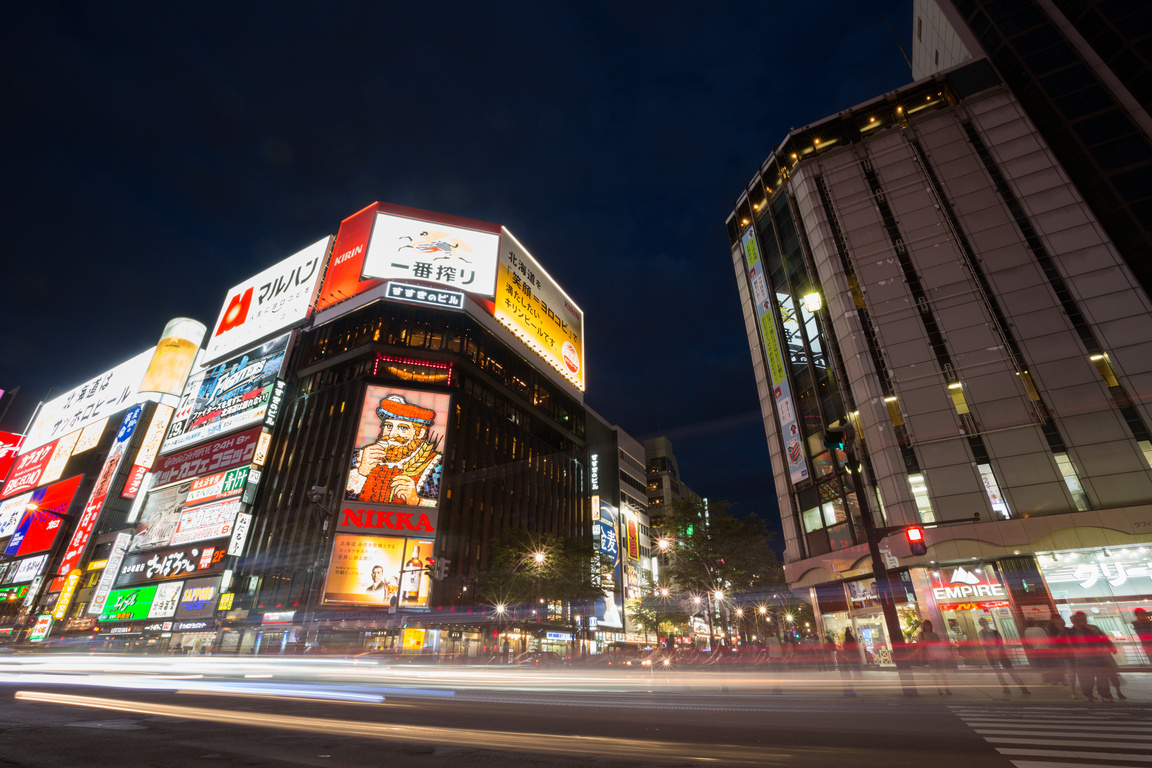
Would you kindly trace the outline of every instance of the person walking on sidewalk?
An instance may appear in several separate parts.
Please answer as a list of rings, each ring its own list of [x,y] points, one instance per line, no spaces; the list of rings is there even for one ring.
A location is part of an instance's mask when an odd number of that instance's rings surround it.
[[[851,629],[846,627],[842,645],[838,655],[838,663],[842,680],[844,696],[855,698],[856,694],[851,682],[851,678],[861,679],[860,647]]]
[[[948,685],[947,671],[952,659],[950,646],[933,631],[932,621],[925,620],[922,624],[917,643],[922,647],[925,660],[929,665],[934,683],[936,684],[939,695],[953,695]]]
[[[1132,627],[1134,632],[1137,636],[1149,663],[1152,663],[1152,619],[1144,608],[1139,608],[1134,611],[1134,619],[1132,623]]]
[[[1086,612],[1078,611],[1072,615],[1072,627],[1069,633],[1072,643],[1081,691],[1086,701],[1094,701],[1093,692],[1094,686],[1102,701],[1109,702],[1113,701],[1109,685],[1111,673],[1111,656],[1115,651],[1115,646],[1102,630],[1088,622]]]
[[[996,629],[991,627],[988,617],[981,617],[979,621],[980,629],[978,633],[978,639],[989,661],[996,673],[1004,693],[1011,693],[1010,689],[1006,683],[1004,674],[1005,670],[1024,695],[1031,693],[1020,676],[1015,670],[1005,648],[1002,636]]]
[[[1060,673],[1059,682],[1063,683],[1066,673],[1071,699],[1076,699],[1076,671],[1074,651],[1072,645],[1073,639],[1065,621],[1061,615],[1054,613],[1050,619],[1049,626],[1053,652],[1053,658]]]

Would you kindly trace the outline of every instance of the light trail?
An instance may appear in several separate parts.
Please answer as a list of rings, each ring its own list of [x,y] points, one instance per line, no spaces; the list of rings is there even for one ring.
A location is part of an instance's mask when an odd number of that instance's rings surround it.
[[[566,755],[612,755],[614,759],[697,761],[718,762],[733,765],[784,765],[795,761],[796,755],[777,749],[771,751],[722,745],[703,745],[681,742],[636,740],[610,737],[581,736],[378,723],[330,718],[306,717],[216,709],[30,691],[19,691],[14,695],[17,700],[121,712],[151,716],[160,716],[242,726],[360,737],[408,742],[415,741],[439,745]]]

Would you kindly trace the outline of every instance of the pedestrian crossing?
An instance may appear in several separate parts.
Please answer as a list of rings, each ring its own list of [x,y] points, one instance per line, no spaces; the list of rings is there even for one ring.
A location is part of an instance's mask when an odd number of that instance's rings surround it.
[[[1104,709],[1099,705],[1082,708],[1056,707],[949,707],[953,712],[1016,768],[1120,768],[1124,766],[1152,766],[1152,710],[1125,707]]]

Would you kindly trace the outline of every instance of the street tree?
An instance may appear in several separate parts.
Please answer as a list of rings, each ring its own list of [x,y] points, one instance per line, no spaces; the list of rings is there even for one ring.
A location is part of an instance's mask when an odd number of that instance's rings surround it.
[[[708,615],[711,646],[715,648],[714,605],[726,600],[738,599],[740,595],[784,586],[783,570],[770,546],[771,536],[763,520],[751,515],[739,519],[729,511],[727,501],[707,502],[695,495],[672,504],[656,528],[658,546],[657,551],[664,561],[661,573],[681,591],[704,597],[709,605]]]

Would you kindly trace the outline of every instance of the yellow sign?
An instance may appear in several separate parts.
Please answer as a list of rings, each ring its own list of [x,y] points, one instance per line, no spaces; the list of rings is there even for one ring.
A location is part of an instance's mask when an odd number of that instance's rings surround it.
[[[585,390],[583,335],[583,313],[505,228],[501,240],[501,249],[493,314],[495,318],[544,359],[559,373],[581,391]]]
[[[402,638],[402,650],[420,650],[424,647],[426,633],[425,629],[411,628],[404,628]]]
[[[91,571],[104,569],[107,565],[108,561],[109,560],[106,559],[102,560],[92,561],[87,565],[86,570]]]
[[[74,569],[68,573],[62,590],[58,598],[52,615],[55,620],[60,621],[64,619],[82,575],[82,572],[78,569]]]
[[[167,432],[170,421],[174,413],[175,409],[168,405],[158,404],[136,457],[134,464],[150,469],[154,462],[161,444]]]
[[[226,593],[221,593],[218,604],[218,610],[224,611],[225,610],[231,610],[234,602],[235,594],[230,592]]]

